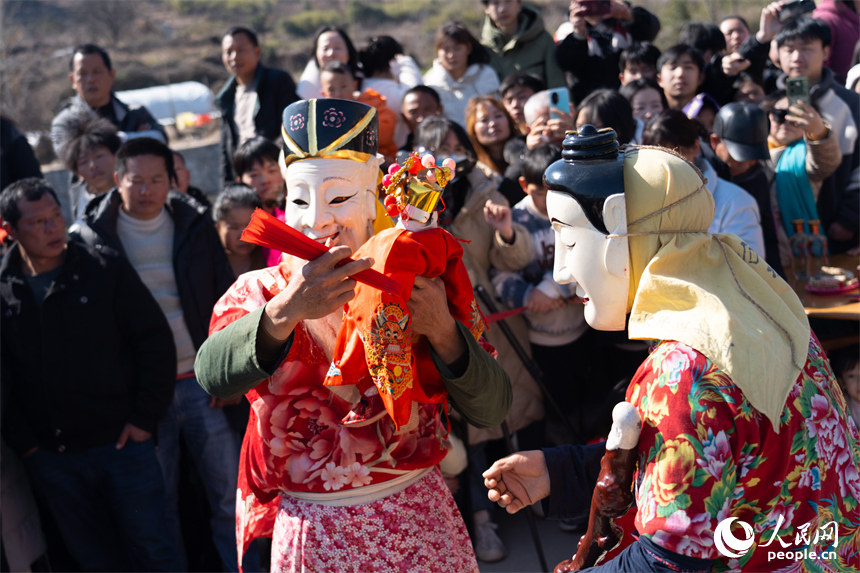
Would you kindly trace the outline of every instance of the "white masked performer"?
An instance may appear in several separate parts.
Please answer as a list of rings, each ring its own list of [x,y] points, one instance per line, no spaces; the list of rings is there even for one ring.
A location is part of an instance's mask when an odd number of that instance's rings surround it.
[[[284,171],[288,189],[286,223],[331,249],[312,263],[286,257],[279,266],[242,275],[214,308],[209,337],[197,356],[198,381],[211,395],[223,397],[245,394],[253,406],[242,449],[237,506],[237,539],[240,557],[254,537],[273,536],[272,571],[478,571],[464,523],[436,466],[447,452],[446,423],[439,404],[421,404],[416,427],[398,433],[390,416],[356,428],[342,423],[351,405],[322,385],[331,362],[344,304],[353,298],[355,281],[348,277],[371,267],[373,260],[361,259],[336,266],[371,237],[379,203],[376,192],[379,169],[376,110],[361,103],[334,99],[297,101],[284,110],[282,132],[285,143]],[[427,338],[433,365],[446,386],[449,402],[472,423],[481,427],[500,425],[511,405],[510,379],[464,325],[450,316],[442,280],[417,277],[407,305],[412,317],[412,332]]]
[[[715,208],[701,172],[680,156],[659,148],[631,148],[619,153],[614,131],[585,126],[565,140],[563,158],[545,172],[548,211],[556,236],[555,281],[576,284],[577,295],[583,298],[587,323],[600,330],[622,330],[629,314],[629,338],[654,341],[649,357],[638,369],[620,406],[633,410],[641,421],[641,436],[615,424],[607,444],[525,452],[499,460],[484,475],[490,498],[512,513],[541,499],[547,516],[562,518],[590,514],[589,536],[602,506],[604,519],[625,514],[624,496],[634,502],[635,522],[622,536],[627,547],[587,571],[751,571],[844,572],[860,570],[860,447],[857,429],[846,413],[846,402],[795,293],[737,236],[707,233]],[[627,469],[612,461],[627,452],[632,453]],[[566,560],[555,571],[574,571],[578,565]]]

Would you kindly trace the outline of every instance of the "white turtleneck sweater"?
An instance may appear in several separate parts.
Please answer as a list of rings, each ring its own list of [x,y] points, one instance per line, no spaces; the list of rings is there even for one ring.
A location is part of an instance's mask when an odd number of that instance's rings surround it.
[[[117,228],[118,234],[130,262],[161,308],[168,321],[173,334],[177,352],[177,373],[182,374],[192,371],[196,352],[183,315],[173,264],[174,222],[166,210],[162,209],[158,216],[150,220],[135,219],[120,209]]]

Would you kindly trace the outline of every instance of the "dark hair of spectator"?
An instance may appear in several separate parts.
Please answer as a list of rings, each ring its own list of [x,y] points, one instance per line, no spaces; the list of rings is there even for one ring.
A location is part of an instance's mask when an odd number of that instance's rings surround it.
[[[270,140],[261,136],[257,136],[241,144],[238,149],[234,152],[233,159],[233,167],[239,178],[252,169],[255,163],[264,165],[265,160],[269,160],[277,164],[279,160],[280,150],[277,145]]]
[[[52,186],[44,179],[36,177],[28,177],[14,182],[6,187],[0,194],[0,217],[15,229],[21,217],[21,212],[18,205],[18,201],[22,199],[32,202],[38,201],[47,193],[59,204],[59,200]]]
[[[673,65],[684,55],[688,55],[701,72],[704,68],[705,63],[701,52],[694,47],[684,44],[678,44],[671,47],[662,53],[657,63],[657,72],[660,73],[664,65],[669,64]]]
[[[627,83],[619,89],[619,94],[627,100],[632,108],[634,96],[641,91],[648,89],[654,89],[659,93],[664,110],[669,108],[668,102],[662,89],[653,79],[642,77]]]
[[[70,62],[69,67],[70,71],[74,70],[74,62],[75,56],[79,54],[86,55],[96,54],[100,55],[108,71],[112,69],[110,57],[106,51],[98,45],[90,43],[84,43],[86,44],[81,44],[75,47]]]
[[[708,22],[689,22],[683,29],[678,39],[679,43],[689,45],[704,53],[710,50],[714,55],[726,49],[726,45],[725,36],[715,24]]]
[[[544,186],[543,179],[544,173],[549,166],[562,158],[561,154],[562,150],[559,146],[552,144],[543,144],[526,151],[521,162],[522,171],[522,175],[528,185],[531,184],[540,186]]]
[[[644,128],[642,139],[642,145],[660,146],[677,151],[682,148],[686,149],[694,146],[698,137],[698,131],[696,121],[689,119],[681,110],[664,110],[651,118]]]
[[[176,181],[176,176],[174,166],[173,153],[168,146],[161,142],[152,138],[144,137],[127,140],[119,149],[116,156],[116,174],[118,179],[122,179],[126,171],[129,159],[146,155],[150,155],[163,158],[169,181]]]
[[[214,221],[219,222],[225,220],[228,215],[234,208],[241,207],[252,209],[262,208],[262,202],[254,189],[244,184],[238,183],[227,183],[218,195],[215,200],[212,212]]]
[[[615,90],[607,89],[601,89],[593,92],[580,103],[578,114],[585,114],[587,122],[593,124],[597,121],[604,127],[610,127],[616,131],[618,142],[622,144],[629,143],[635,134],[636,124],[633,114],[631,104]]]
[[[442,106],[441,99],[437,91],[431,87],[424,85],[416,85],[408,90],[404,95],[404,100],[407,95],[413,94],[417,94],[419,93],[424,94],[432,98],[436,102],[437,106]]]
[[[516,125],[514,121],[507,110],[501,102],[491,95],[484,95],[471,98],[468,103],[465,111],[466,131],[472,143],[475,150],[477,159],[496,173],[503,174],[508,165],[499,165],[492,157],[489,152],[478,140],[475,127],[477,122],[478,106],[490,106],[494,107],[502,113],[508,123],[510,136],[512,137],[518,133]]]
[[[640,43],[635,43],[621,52],[619,62],[619,72],[623,74],[628,64],[648,65],[657,69],[657,63],[661,54],[660,50],[655,46],[647,41]]]
[[[71,138],[64,144],[60,150],[61,159],[68,170],[76,174],[78,160],[85,153],[99,147],[106,147],[112,155],[117,153],[122,143],[118,135],[116,126],[106,119],[88,114],[82,114],[76,123]]]
[[[359,53],[359,57],[366,77],[371,78],[377,73],[384,73],[390,71],[390,63],[396,56],[404,53],[403,48],[399,42],[390,36],[376,36],[369,39],[366,45]]]
[[[327,72],[347,75],[354,79],[357,79],[356,74],[350,66],[338,61],[330,61],[323,65],[324,66],[320,69],[320,73]]]
[[[830,361],[832,369],[837,378],[843,378],[846,373],[857,365],[860,360],[860,350],[854,345],[835,350],[830,353]]]
[[[499,88],[498,93],[503,98],[507,92],[515,87],[526,87],[532,89],[535,94],[546,89],[546,84],[539,76],[526,72],[517,72],[504,78]]]
[[[327,25],[320,28],[316,33],[313,44],[314,55],[314,59],[318,67],[322,67],[316,57],[317,49],[320,37],[327,32],[335,32],[340,35],[347,48],[348,56],[347,64],[354,70],[359,69],[360,63],[358,53],[354,45],[344,29],[333,26]]]
[[[744,83],[751,82],[758,85],[764,89],[762,82],[759,81],[749,74],[745,72],[739,73],[732,86],[735,91],[740,90]]]
[[[233,37],[239,34],[244,34],[255,47],[259,47],[259,43],[257,35],[251,30],[247,28],[239,26],[235,26],[230,28],[225,34],[224,37],[228,36]]]
[[[464,24],[457,22],[446,22],[436,32],[434,43],[434,52],[438,52],[439,48],[445,39],[449,39],[458,44],[471,46],[471,51],[467,59],[467,65],[489,63],[490,57],[488,52],[472,34]]]
[[[750,28],[747,22],[744,18],[740,16],[735,14],[731,14],[723,17],[720,19],[718,25],[726,21],[731,20],[737,20],[741,22],[748,31],[750,31]]]
[[[821,41],[822,48],[830,46],[832,39],[831,31],[827,24],[817,19],[811,18],[807,16],[802,16],[785,23],[781,30],[776,34],[775,39],[778,47],[781,47],[785,42],[795,40],[812,41],[817,39]]]
[[[453,131],[460,143],[466,150],[468,155],[472,158],[476,158],[476,152],[468,135],[464,129],[457,123],[443,117],[430,117],[421,122],[418,127],[414,143],[415,149],[422,149],[436,154],[445,142],[449,132]]]

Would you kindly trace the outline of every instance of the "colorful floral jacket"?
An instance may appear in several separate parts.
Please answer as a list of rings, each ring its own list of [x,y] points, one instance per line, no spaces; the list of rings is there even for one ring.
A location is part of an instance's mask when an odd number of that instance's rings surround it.
[[[737,386],[705,356],[680,342],[664,341],[655,346],[629,386],[626,400],[637,407],[644,423],[639,445],[639,468],[635,485],[637,505],[635,528],[655,544],[682,555],[717,560],[714,571],[764,571],[855,572],[860,570],[860,435],[847,413],[846,403],[820,345],[813,334],[803,372],[790,392],[777,434],[769,420],[751,406]]]

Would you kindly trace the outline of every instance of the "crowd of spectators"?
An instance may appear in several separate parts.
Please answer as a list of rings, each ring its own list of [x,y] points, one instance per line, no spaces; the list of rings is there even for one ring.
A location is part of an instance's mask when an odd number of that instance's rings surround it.
[[[194,378],[195,354],[208,336],[212,308],[238,275],[278,264],[281,254],[238,239],[257,207],[284,221],[286,189],[280,162],[282,111],[297,99],[328,97],[361,101],[379,111],[379,150],[388,164],[414,151],[457,160],[456,175],[444,191],[440,225],[462,241],[468,276],[503,309],[525,309],[486,335],[512,382],[513,402],[507,423],[522,448],[586,442],[606,435],[612,407],[647,350],[587,326],[576,292],[553,281],[554,240],[547,213],[543,171],[560,156],[565,133],[587,124],[614,129],[621,144],[667,147],[695,164],[705,175],[717,210],[710,232],[736,234],[783,277],[790,268],[791,219],[820,220],[832,252],[858,251],[860,219],[860,22],[857,1],[821,0],[813,13],[782,21],[783,1],[764,7],[757,28],[733,13],[716,22],[690,22],[662,53],[654,44],[662,28],[655,14],[627,2],[570,2],[569,19],[554,33],[545,29],[540,11],[517,0],[480,0],[486,16],[480,31],[453,20],[438,28],[425,73],[393,36],[368,37],[358,50],[345,29],[327,25],[315,35],[312,56],[296,84],[286,71],[262,65],[259,38],[248,28],[232,27],[221,38],[221,57],[229,77],[215,100],[221,111],[220,194],[210,197],[190,184],[194,177],[180,152],[170,150],[167,133],[144,107],[126,105],[112,91],[116,72],[105,49],[87,42],[74,48],[68,77],[76,95],[61,107],[51,126],[52,143],[72,177],[68,193],[60,196],[45,181],[23,134],[6,118],[1,118],[0,207],[5,254],[1,268],[3,515],[15,507],[17,530],[3,533],[3,563],[13,570],[193,570],[208,566],[236,572],[235,513],[239,450],[248,415],[247,400],[210,398]],[[470,471],[445,477],[464,513],[473,517],[476,556],[487,563],[506,557],[480,477],[501,444],[502,431],[454,425],[471,458]],[[265,569],[268,558],[256,544],[244,557],[245,571]],[[810,91],[804,101],[787,97],[787,81],[806,77]],[[565,110],[553,105],[554,87],[569,90]],[[201,543],[218,558],[200,560],[200,532],[211,538]],[[566,531],[581,528],[582,522],[565,522]]]

